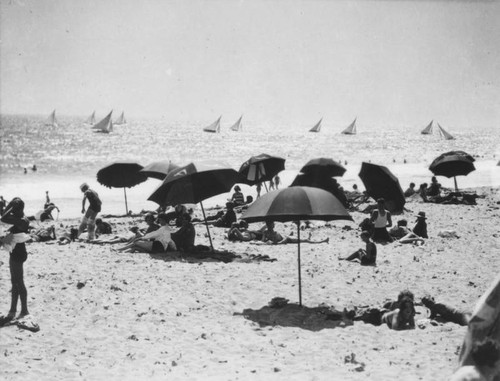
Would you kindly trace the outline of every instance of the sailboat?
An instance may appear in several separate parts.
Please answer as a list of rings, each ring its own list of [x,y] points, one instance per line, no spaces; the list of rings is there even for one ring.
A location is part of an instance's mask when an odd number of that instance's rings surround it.
[[[107,116],[92,127],[92,129],[96,131],[94,132],[105,133],[109,133],[113,131],[113,124],[111,119],[112,111],[107,115]]]
[[[95,124],[96,120],[95,115],[95,111],[93,111],[93,112],[87,119],[84,123],[92,126],[93,125]]]
[[[428,135],[432,135],[433,133],[433,120],[431,120],[431,121],[421,132],[421,134]]]
[[[444,139],[449,140],[453,140],[455,139],[452,135],[442,128],[439,123],[438,124],[437,122],[440,134]]]
[[[242,129],[242,125],[241,120],[242,122],[242,115],[236,122],[232,127],[231,125],[230,129],[233,131],[240,131]]]
[[[59,127],[58,126],[57,120],[55,115],[56,111],[55,108],[52,113],[50,115],[45,123],[46,127],[47,126]]]
[[[220,116],[215,122],[208,126],[204,128],[203,127],[203,131],[213,133],[220,133],[220,121],[222,116]]]
[[[320,132],[321,129],[322,117],[317,124],[312,127],[309,131],[310,132]]]
[[[346,128],[341,132],[342,134],[351,135],[355,135],[357,131],[356,130],[356,124],[357,118],[355,118],[353,122]]]
[[[122,112],[120,116],[114,123],[116,125],[122,125],[127,123],[125,118],[124,116],[124,112]]]

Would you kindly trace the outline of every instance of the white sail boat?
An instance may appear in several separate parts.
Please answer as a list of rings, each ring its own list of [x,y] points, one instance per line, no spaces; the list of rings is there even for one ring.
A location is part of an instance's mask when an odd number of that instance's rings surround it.
[[[204,128],[203,127],[203,131],[213,133],[220,133],[220,121],[222,116],[220,116],[215,122],[208,126]]]
[[[92,127],[92,129],[96,132],[105,133],[109,133],[113,131],[113,124],[111,119],[112,111],[107,115],[107,116]]]
[[[242,122],[242,116],[240,116],[240,117],[232,127],[231,125],[230,129],[233,131],[240,131],[242,129],[242,125],[241,120]]]
[[[353,122],[346,128],[341,132],[342,134],[351,135],[355,135],[357,132],[356,124],[357,118],[355,118]]]
[[[84,123],[92,126],[93,125],[95,124],[96,120],[95,115],[95,111],[93,111],[93,112],[87,119]]]
[[[122,125],[127,123],[125,118],[124,116],[124,112],[122,111],[121,115],[119,117],[114,123],[114,125]]]
[[[310,132],[320,132],[321,129],[322,117],[317,124],[312,127],[309,131]]]
[[[428,126],[424,128],[421,132],[421,134],[428,135],[432,135],[433,133],[433,121],[432,119]]]
[[[57,120],[55,115],[56,111],[55,108],[52,113],[50,115],[45,123],[46,127],[47,126],[59,127],[58,126]]]
[[[453,140],[455,139],[452,135],[442,128],[439,123],[437,123],[439,130],[440,134],[444,139],[449,140]]]

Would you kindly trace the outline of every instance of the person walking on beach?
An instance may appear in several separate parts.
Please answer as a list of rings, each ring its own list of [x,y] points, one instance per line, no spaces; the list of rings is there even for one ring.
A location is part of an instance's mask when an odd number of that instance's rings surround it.
[[[280,178],[279,175],[276,175],[274,179],[275,185],[277,190],[278,189],[279,189],[280,182]]]
[[[257,193],[257,198],[259,198],[261,193],[262,187],[262,183],[258,182],[260,183],[257,183],[256,187]]]
[[[25,243],[29,238],[28,232],[29,226],[29,221],[24,213],[24,203],[22,199],[16,197],[7,205],[5,213],[1,217],[2,222],[12,225],[13,226],[9,229],[12,239],[10,243],[11,247],[9,263],[12,287],[11,292],[11,304],[10,309],[7,315],[0,318],[0,327],[15,318],[19,298],[21,302],[21,311],[19,317],[23,317],[29,314],[27,303],[27,290],[24,283],[23,270],[23,265],[26,260],[28,255],[26,249]]]
[[[269,191],[270,191],[275,189],[274,179],[272,177],[269,181]]]
[[[373,241],[378,242],[393,242],[393,240],[389,234],[387,228],[392,226],[391,213],[385,209],[385,201],[382,197],[377,200],[377,209],[372,212],[371,220],[374,225],[373,235],[372,237]]]
[[[88,239],[92,241],[95,237],[94,233],[95,229],[95,220],[97,215],[101,210],[102,203],[97,193],[89,187],[87,183],[83,183],[80,187],[81,190],[84,194],[82,202],[82,213],[85,213],[78,230],[77,238],[82,234],[85,228],[87,228],[88,234]],[[89,202],[89,206],[85,212],[85,204],[87,199]]]

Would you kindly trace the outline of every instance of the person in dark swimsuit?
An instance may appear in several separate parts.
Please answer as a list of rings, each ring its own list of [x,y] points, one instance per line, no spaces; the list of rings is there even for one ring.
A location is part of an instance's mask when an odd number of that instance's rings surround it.
[[[377,248],[374,242],[370,238],[370,232],[364,231],[360,234],[360,238],[366,243],[366,248],[357,250],[357,251],[345,258],[339,257],[339,260],[343,260],[352,261],[359,258],[361,265],[375,265],[376,261],[377,252]]]
[[[23,270],[23,265],[27,258],[27,254],[26,247],[24,242],[17,242],[10,253],[10,258],[9,262],[12,286],[11,297],[11,304],[10,309],[7,315],[0,318],[0,326],[13,319],[16,315],[18,301],[20,298],[21,306],[20,318],[29,314],[27,303],[27,290],[24,283]],[[27,233],[29,228],[29,221],[24,214],[24,203],[21,199],[16,197],[9,203],[5,209],[5,213],[1,217],[2,222],[13,225],[9,230],[11,234]]]
[[[94,237],[95,225],[95,221],[97,214],[101,211],[101,207],[102,203],[97,193],[93,190],[89,188],[88,184],[84,183],[79,187],[84,194],[82,202],[82,213],[85,213],[81,223],[78,230],[78,238],[87,226],[88,233],[88,239],[93,241]],[[85,203],[87,199],[89,202],[89,206],[85,212]]]

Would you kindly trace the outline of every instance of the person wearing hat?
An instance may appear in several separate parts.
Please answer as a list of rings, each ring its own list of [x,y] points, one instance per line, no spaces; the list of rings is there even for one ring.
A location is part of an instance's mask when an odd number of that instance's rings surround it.
[[[415,225],[413,229],[413,233],[422,238],[428,238],[427,229],[426,216],[425,212],[421,211],[417,214],[417,220]]]
[[[378,242],[393,242],[392,237],[388,234],[387,228],[392,226],[392,222],[391,213],[385,209],[385,201],[382,197],[377,200],[377,209],[373,211],[371,217],[371,221],[374,225],[373,233],[372,237],[373,241]]]
[[[92,241],[95,237],[94,230],[95,232],[95,220],[97,215],[101,210],[102,203],[98,195],[95,191],[91,189],[87,183],[83,183],[80,187],[81,190],[84,195],[82,202],[82,213],[85,213],[78,230],[77,238],[81,235],[86,227],[88,232],[88,239]],[[85,204],[88,199],[89,203],[89,206],[85,212]]]
[[[232,202],[236,205],[234,206],[240,206],[245,204],[245,201],[243,193],[242,194],[241,189],[237,184],[234,188],[234,192],[230,200],[228,200]]]

